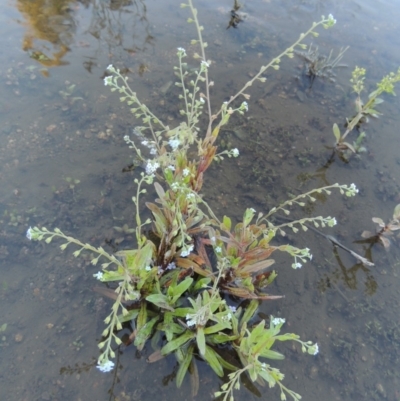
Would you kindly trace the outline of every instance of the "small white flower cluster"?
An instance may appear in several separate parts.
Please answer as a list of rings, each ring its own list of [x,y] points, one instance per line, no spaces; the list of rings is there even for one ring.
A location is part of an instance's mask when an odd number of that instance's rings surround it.
[[[28,240],[32,240],[32,229],[33,228],[29,227],[26,233],[26,238],[27,236]]]
[[[149,265],[144,268],[146,269],[144,270],[149,271],[153,268]]]
[[[329,227],[332,227],[336,225],[337,223],[337,222],[336,218],[332,217],[334,218],[329,218],[329,220],[327,220],[327,223]]]
[[[183,248],[180,254],[181,257],[185,257],[189,256],[192,251],[193,251],[194,247],[193,245],[190,245],[185,248]]]
[[[230,151],[233,157],[238,157],[239,155],[239,150],[236,148],[235,148]]]
[[[186,56],[186,50],[184,48],[180,47],[177,48],[178,51],[178,55],[185,56]]]
[[[108,360],[101,363],[99,362],[96,367],[102,372],[106,372],[105,373],[109,372],[113,369],[115,365],[113,361]]]
[[[186,316],[186,323],[189,327],[193,326],[197,324],[196,317],[196,315],[194,314],[189,314],[189,312]]]
[[[186,199],[190,201],[191,200],[195,200],[195,194],[193,193],[188,193],[186,197]]]
[[[276,326],[280,324],[286,323],[284,322],[287,321],[283,318],[278,318],[276,317],[271,320],[273,325]]]
[[[113,82],[113,77],[111,76],[106,76],[104,79],[104,85],[106,86],[110,86]]]
[[[175,262],[172,262],[168,264],[166,268],[166,270],[172,270],[176,269],[176,266]]]
[[[337,23],[337,20],[332,16],[334,15],[330,14],[328,16],[328,20],[332,22],[333,24],[333,25]]]
[[[240,110],[248,112],[248,103],[245,101],[241,104],[240,109]]]
[[[231,321],[232,317],[232,313],[228,312],[228,314],[222,317],[222,320],[225,321]]]
[[[166,167],[166,171],[167,170],[175,171],[175,166],[174,165],[170,165]]]
[[[188,168],[185,168],[182,172],[183,176],[185,177],[189,175],[190,171]]]
[[[221,253],[222,252],[222,248],[219,246],[218,246],[214,249],[216,253]]]
[[[146,174],[148,175],[152,175],[160,166],[161,165],[157,162],[150,160],[148,160],[146,166]]]
[[[230,310],[234,313],[236,312],[237,308],[234,306],[228,305],[230,306],[228,306]]]
[[[347,189],[345,192],[345,195],[349,197],[354,196],[359,192],[359,191],[355,184],[353,182]],[[342,190],[341,192],[343,193]]]
[[[167,142],[174,151],[178,148],[180,144],[180,140],[178,139],[171,139]]]
[[[203,60],[201,62],[201,70],[204,71],[208,68],[209,68],[209,63]]]
[[[302,267],[302,264],[298,262],[295,262],[291,265],[293,269],[298,269]]]
[[[103,273],[99,271],[100,272],[98,272],[95,274],[93,274],[93,278],[94,276],[97,280],[102,281],[103,281],[104,274]]]

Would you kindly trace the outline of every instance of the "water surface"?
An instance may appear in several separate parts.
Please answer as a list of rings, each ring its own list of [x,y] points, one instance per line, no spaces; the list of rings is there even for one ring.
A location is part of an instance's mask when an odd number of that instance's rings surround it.
[[[135,173],[121,173],[133,156],[122,139],[137,123],[126,106],[102,84],[106,68],[111,63],[126,72],[140,98],[171,125],[179,121],[173,70],[176,61],[176,47],[183,46],[190,56],[194,51],[189,41],[196,36],[192,26],[186,23],[187,12],[171,1],[9,1],[0,5],[0,72],[1,164],[0,325],[8,323],[0,338],[0,399],[5,400],[192,400],[189,379],[176,391],[173,374],[175,363],[172,357],[149,366],[145,360],[151,349],[138,356],[132,346],[120,353],[116,372],[106,375],[93,368],[98,354],[96,342],[100,337],[110,301],[95,292],[91,254],[76,260],[69,251],[61,253],[57,245],[30,243],[25,237],[26,228],[38,224],[56,228],[96,245],[133,246],[133,238],[112,228],[135,224],[131,200]],[[349,45],[343,61],[349,68],[338,70],[335,84],[317,79],[310,90],[302,74],[302,59],[285,60],[278,72],[268,72],[266,84],[253,85],[248,115],[235,117],[220,138],[220,147],[238,147],[242,156],[211,167],[205,187],[206,198],[220,216],[226,213],[239,219],[247,206],[264,212],[289,197],[322,185],[354,182],[361,189],[358,198],[344,199],[337,194],[308,206],[305,211],[294,210],[292,215],[333,215],[340,223],[328,232],[360,254],[369,256],[377,266],[368,269],[340,249],[336,254],[329,241],[310,232],[287,238],[298,247],[309,246],[314,259],[300,270],[292,271],[288,257],[277,258],[278,277],[273,292],[286,295],[283,300],[262,306],[263,311],[287,318],[286,329],[320,344],[320,352],[315,358],[302,355],[299,347],[283,344],[280,349],[287,357],[277,366],[286,373],[285,384],[309,400],[399,400],[400,328],[398,322],[400,252],[395,239],[388,252],[376,245],[354,244],[364,230],[373,230],[372,216],[389,221],[396,203],[400,203],[398,137],[399,99],[387,95],[379,109],[384,115],[365,126],[367,152],[345,164],[337,158],[330,160],[334,121],[341,126],[354,112],[354,94],[348,81],[355,64],[367,68],[366,88],[370,93],[379,79],[400,66],[399,39],[400,9],[397,1],[359,1],[277,0],[245,2],[241,9],[248,17],[237,29],[227,28],[232,1],[197,1],[211,65],[210,72],[215,82],[212,92],[214,107],[237,91],[264,64],[288,46],[320,16],[332,13],[339,23],[313,41],[323,55]],[[210,400],[220,384],[205,366],[201,366],[199,400]],[[276,390],[261,389],[262,399],[280,398]],[[237,393],[237,400],[257,398],[245,390]],[[189,57],[189,66],[196,66],[196,61]]]

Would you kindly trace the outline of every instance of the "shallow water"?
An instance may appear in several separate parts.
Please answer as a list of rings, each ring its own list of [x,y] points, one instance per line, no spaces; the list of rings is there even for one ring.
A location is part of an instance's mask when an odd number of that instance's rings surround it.
[[[97,344],[110,301],[94,290],[95,282],[89,255],[76,260],[69,251],[61,253],[57,244],[30,243],[25,237],[26,228],[37,224],[61,228],[64,232],[99,246],[107,240],[124,248],[133,244],[133,237],[112,227],[134,226],[131,200],[135,173],[121,173],[133,156],[122,139],[137,124],[126,106],[102,84],[106,66],[111,63],[126,71],[138,96],[172,126],[178,119],[173,70],[178,45],[193,53],[189,41],[196,36],[192,26],[186,23],[187,11],[179,8],[179,2],[163,1],[9,1],[0,5],[0,90],[0,161],[1,242],[0,247],[0,325],[8,323],[0,337],[0,400],[192,400],[189,380],[177,391],[173,377],[175,361],[171,358],[149,365],[145,360],[150,348],[140,357],[131,346],[121,351],[118,370],[106,376],[93,367],[98,355]],[[286,375],[285,384],[308,400],[399,400],[400,327],[398,323],[400,251],[395,240],[387,253],[378,245],[354,244],[364,230],[373,230],[372,216],[388,221],[396,204],[400,203],[398,133],[400,103],[397,97],[386,96],[379,109],[384,115],[366,125],[368,152],[343,164],[337,157],[330,164],[333,122],[343,125],[346,117],[352,117],[354,97],[348,80],[355,65],[367,68],[366,89],[371,92],[382,76],[400,67],[399,7],[396,1],[357,1],[277,0],[245,2],[241,10],[249,16],[237,29],[228,29],[230,1],[197,1],[212,66],[209,70],[215,83],[212,93],[215,107],[242,86],[260,67],[282,51],[323,14],[332,13],[339,23],[313,40],[323,55],[349,45],[342,62],[350,67],[338,70],[335,84],[317,79],[310,90],[302,75],[302,59],[285,60],[280,71],[267,73],[268,82],[252,86],[249,114],[234,118],[221,137],[220,147],[238,147],[242,156],[211,167],[205,187],[206,198],[218,214],[240,217],[247,206],[264,212],[292,195],[335,182],[356,183],[361,192],[356,199],[344,199],[336,193],[307,207],[306,215],[335,215],[339,224],[327,232],[358,253],[371,257],[377,266],[366,268],[342,250],[335,251],[326,239],[311,232],[289,236],[290,243],[311,248],[314,258],[300,270],[292,271],[288,257],[277,258],[278,277],[273,293],[286,295],[283,300],[263,305],[263,311],[287,318],[286,329],[320,344],[320,353],[315,357],[302,355],[299,347],[279,346],[287,359],[277,364]],[[201,365],[199,400],[210,400],[220,383]],[[280,399],[276,390],[261,389],[263,399]],[[247,391],[242,390],[235,399],[257,399]],[[305,212],[296,209],[292,216],[299,217]]]

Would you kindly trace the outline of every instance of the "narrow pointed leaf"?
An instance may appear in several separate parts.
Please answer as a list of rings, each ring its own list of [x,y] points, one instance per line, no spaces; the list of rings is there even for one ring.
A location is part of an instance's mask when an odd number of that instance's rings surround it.
[[[182,346],[190,340],[194,338],[195,334],[194,332],[190,331],[186,331],[180,336],[171,341],[164,346],[161,350],[162,355],[166,355],[171,353]]]
[[[187,371],[192,360],[193,354],[193,346],[189,346],[185,354],[183,359],[180,363],[176,378],[176,384],[178,388],[180,388]]]
[[[202,357],[203,356],[204,358],[206,350],[206,345],[204,329],[202,327],[198,327],[196,336],[196,340],[199,351]]]
[[[224,373],[223,368],[218,358],[218,355],[211,347],[207,346],[205,348],[205,352],[204,357],[210,366],[219,377],[222,377]]]

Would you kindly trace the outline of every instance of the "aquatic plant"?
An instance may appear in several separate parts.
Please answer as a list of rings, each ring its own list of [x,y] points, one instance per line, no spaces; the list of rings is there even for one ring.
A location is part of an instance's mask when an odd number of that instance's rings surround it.
[[[282,384],[284,376],[278,369],[270,365],[269,361],[283,359],[284,355],[273,349],[276,342],[294,341],[300,344],[302,352],[314,355],[318,354],[318,344],[301,340],[297,334],[281,332],[286,319],[270,316],[268,320],[258,318],[257,312],[261,301],[279,298],[266,292],[278,273],[269,268],[275,263],[271,256],[275,251],[285,252],[293,257],[292,269],[297,269],[313,257],[308,248],[301,249],[289,244],[272,245],[276,234],[285,235],[285,230],[307,231],[307,224],[322,227],[336,225],[336,219],[329,216],[306,217],[277,225],[271,218],[278,213],[289,215],[293,207],[303,207],[307,201],[315,203],[317,194],[330,194],[332,189],[337,189],[346,196],[354,196],[358,192],[354,184],[348,186],[336,184],[312,190],[272,208],[265,214],[248,207],[244,212],[242,221],[233,226],[230,216],[219,218],[200,194],[206,171],[214,160],[239,156],[239,149],[228,149],[218,153],[216,143],[220,130],[235,113],[243,114],[248,111],[249,89],[254,82],[266,80],[263,74],[270,68],[277,70],[284,55],[292,59],[296,46],[304,47],[302,42],[309,34],[317,36],[317,27],[331,28],[336,22],[331,15],[315,24],[287,49],[265,66],[213,114],[211,107],[209,70],[211,62],[207,60],[205,50],[207,46],[202,37],[202,30],[192,0],[181,7],[188,7],[193,15],[187,21],[195,25],[198,36],[190,42],[200,48],[193,56],[201,61],[193,77],[188,75],[185,60],[187,56],[185,49],[179,47],[177,51],[178,66],[174,67],[179,80],[174,84],[181,88],[181,124],[170,128],[138,98],[121,72],[110,64],[103,82],[125,102],[142,125],[135,128],[133,139],[128,135],[123,138],[144,166],[144,171],[135,179],[136,189],[133,199],[136,227],[131,230],[126,224],[119,229],[135,235],[137,247],[110,254],[102,248],[85,243],[65,234],[59,229],[49,230],[44,227],[28,228],[27,235],[28,239],[49,242],[55,239],[62,239],[62,251],[72,244],[78,248],[72,253],[76,258],[85,250],[95,255],[91,261],[93,267],[100,263],[101,269],[93,275],[96,279],[113,287],[112,298],[114,302],[108,316],[99,346],[101,350],[97,367],[105,373],[114,368],[115,349],[123,343],[118,334],[126,323],[133,327],[129,340],[141,351],[149,339],[159,349],[148,358],[151,363],[174,353],[179,365],[176,380],[180,387],[188,370],[193,375],[196,389],[198,382],[196,359],[203,359],[220,378],[229,370],[228,380],[215,395],[225,400],[234,400],[233,391],[240,387],[242,375],[248,375],[253,382],[279,387],[282,401],[288,395],[296,401],[302,397]],[[144,220],[140,206],[146,194],[146,185],[154,185],[157,196],[154,202],[147,201],[146,205],[153,217]],[[200,118],[205,108],[208,120],[206,127],[200,126]],[[222,356],[221,350],[231,352],[232,358],[229,362]],[[235,102],[241,95],[245,100],[240,103]],[[193,156],[193,148],[197,148],[197,155]]]
[[[305,63],[304,69],[305,75],[309,77],[310,81],[310,87],[311,87],[316,77],[320,77],[328,80],[331,82],[335,82],[336,73],[334,69],[347,67],[347,65],[339,64],[345,52],[348,50],[349,46],[340,49],[338,55],[333,59],[333,48],[330,52],[328,56],[322,55],[320,54],[318,46],[314,46],[311,43],[307,49],[303,51],[296,50],[295,54],[301,58]]]
[[[400,203],[395,207],[392,218],[387,224],[380,218],[376,217],[372,218],[372,221],[377,224],[377,228],[375,233],[368,231],[364,231],[361,235],[362,237],[375,242],[379,242],[383,245],[385,249],[389,249],[391,242],[389,237],[393,236],[394,231],[400,230]]]
[[[356,142],[352,145],[346,141],[347,136],[356,128],[361,126],[363,123],[368,121],[369,117],[378,117],[381,113],[376,110],[375,107],[384,101],[379,96],[384,93],[395,95],[394,86],[400,79],[400,67],[396,73],[392,72],[382,78],[382,80],[376,84],[377,88],[368,95],[368,101],[364,104],[361,98],[361,93],[365,89],[364,84],[366,69],[356,66],[352,73],[352,77],[349,81],[352,83],[353,91],[358,94],[355,103],[356,113],[352,118],[347,120],[346,125],[346,129],[343,134],[342,134],[336,122],[333,126],[333,131],[336,141],[335,146],[336,150],[341,151],[349,150],[354,153],[356,153],[361,141],[360,136]]]

